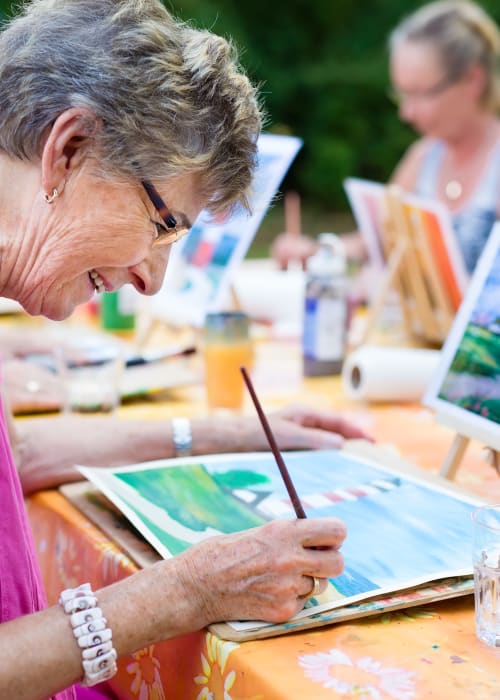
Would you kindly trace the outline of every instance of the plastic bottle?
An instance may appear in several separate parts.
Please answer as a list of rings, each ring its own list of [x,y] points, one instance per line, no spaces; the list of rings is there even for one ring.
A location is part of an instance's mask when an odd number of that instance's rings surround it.
[[[323,233],[318,237],[319,247],[318,251],[308,259],[306,269],[305,299],[303,337],[303,376],[319,376],[340,374],[345,354],[348,317],[346,258],[344,246],[339,237],[331,233]]]
[[[103,293],[100,298],[100,315],[101,325],[104,329],[121,331],[134,329],[135,325],[135,311],[136,293],[133,288],[123,287],[116,291]]]

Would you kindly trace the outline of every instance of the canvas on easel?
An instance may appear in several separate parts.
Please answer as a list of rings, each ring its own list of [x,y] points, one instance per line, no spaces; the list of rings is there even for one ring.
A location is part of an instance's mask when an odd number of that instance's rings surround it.
[[[496,455],[500,449],[500,224],[496,223],[475,269],[468,291],[461,306],[442,350],[442,358],[423,399],[424,403],[436,410],[436,419],[457,431],[447,458],[440,473],[450,479],[454,477],[470,438],[479,440]]]
[[[257,166],[249,199],[251,214],[240,205],[229,217],[215,218],[205,211],[200,214],[187,237],[172,247],[171,258],[162,288],[149,302],[146,312],[150,317],[174,326],[185,326],[202,327],[207,312],[221,310],[222,306],[228,304],[237,305],[231,286],[232,278],[245,255],[269,206],[279,187],[282,180],[302,145],[301,139],[293,136],[270,134],[260,134],[258,142]]]
[[[385,215],[385,188],[382,184],[360,178],[351,177],[344,180],[344,187],[360,234],[368,254],[369,261],[376,270],[383,270],[386,264],[386,258],[382,240]]]
[[[439,345],[443,343],[450,328],[467,284],[467,275],[461,254],[453,232],[449,213],[439,202],[418,197],[404,192],[396,186],[390,185],[383,188],[383,202],[378,205],[384,216],[379,218],[381,223],[377,229],[385,261],[385,267],[380,277],[378,289],[370,304],[365,332],[362,339],[363,343],[367,342],[378,322],[391,290],[395,290],[398,295],[407,334],[424,342]]]

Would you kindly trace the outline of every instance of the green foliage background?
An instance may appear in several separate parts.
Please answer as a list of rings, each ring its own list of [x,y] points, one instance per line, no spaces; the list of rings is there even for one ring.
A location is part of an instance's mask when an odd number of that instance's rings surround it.
[[[345,209],[347,205],[341,181],[350,174],[383,181],[387,178],[415,134],[399,121],[396,106],[388,99],[387,36],[398,21],[424,3],[418,0],[267,0],[250,0],[240,3],[230,0],[170,0],[167,5],[178,15],[226,36],[232,36],[242,49],[241,62],[250,74],[262,87],[269,119],[268,128],[273,131],[296,134],[304,139],[304,146],[285,184],[298,188],[308,201],[328,210]],[[496,0],[480,0],[481,4],[496,20],[500,21],[500,2]]]
[[[418,0],[265,0],[249,0],[239,3],[234,0],[165,0],[166,6],[178,16],[223,35],[233,37],[240,50],[241,63],[261,88],[268,117],[268,130],[298,135],[304,139],[304,146],[284,186],[297,188],[311,206],[330,211],[348,209],[341,181],[350,174],[385,181],[415,134],[399,122],[396,108],[387,97],[388,79],[386,42],[391,28],[404,16],[424,3]],[[500,21],[500,2],[496,0],[480,0],[481,4],[496,20]],[[0,12],[9,12],[13,3],[0,0]]]

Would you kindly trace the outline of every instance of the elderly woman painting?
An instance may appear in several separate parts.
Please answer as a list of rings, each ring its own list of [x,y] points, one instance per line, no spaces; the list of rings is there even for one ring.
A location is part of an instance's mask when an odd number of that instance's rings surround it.
[[[97,291],[116,289],[129,282],[144,294],[153,294],[162,282],[171,244],[185,233],[203,206],[219,213],[244,200],[252,175],[260,117],[255,92],[236,64],[226,41],[174,21],[158,0],[33,0],[0,34],[0,294],[20,301],[28,312],[62,320]],[[7,433],[5,414],[0,411],[0,698],[75,698],[74,682],[89,686],[111,677],[116,667],[115,659],[151,643],[190,632],[216,620],[254,618],[281,622],[298,611],[311,591],[323,590],[327,577],[338,575],[343,567],[339,548],[345,535],[344,525],[333,519],[273,522],[250,531],[210,540],[96,593],[87,585],[61,593],[60,604],[47,610]]]

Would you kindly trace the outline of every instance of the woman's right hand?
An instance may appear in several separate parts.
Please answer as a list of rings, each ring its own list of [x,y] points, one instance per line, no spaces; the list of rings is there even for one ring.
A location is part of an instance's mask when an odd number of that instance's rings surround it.
[[[339,550],[346,536],[346,529],[342,522],[333,518],[318,519],[276,520],[257,528],[233,534],[208,539],[184,552],[177,559],[184,564],[183,585],[189,589],[185,592],[195,602],[197,621],[195,627],[219,621],[258,619],[274,623],[286,621],[302,609],[316,577],[322,580],[321,592],[325,590],[328,578],[338,576],[343,571],[343,557]]]

